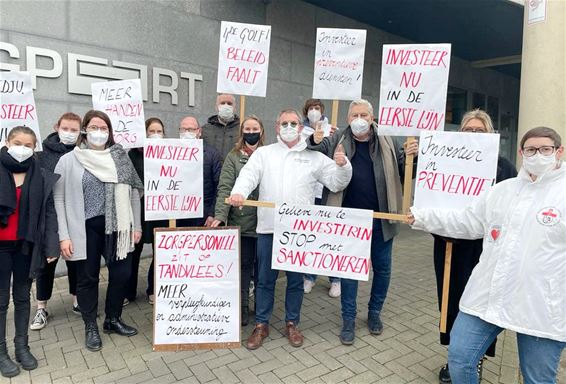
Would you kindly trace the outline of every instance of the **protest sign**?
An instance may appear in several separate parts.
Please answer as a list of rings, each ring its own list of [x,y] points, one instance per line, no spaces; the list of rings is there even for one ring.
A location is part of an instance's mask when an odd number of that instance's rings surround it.
[[[172,350],[214,348],[240,348],[240,305],[239,230],[236,226],[211,229],[180,228],[174,229],[159,228],[155,230],[155,271],[154,338],[153,337],[154,350]]]
[[[288,204],[284,203],[276,206],[272,255],[272,268],[277,269],[312,274],[332,276],[367,281],[370,265],[370,258],[373,216],[373,212],[368,210],[352,209],[337,207]]]
[[[217,84],[217,92],[253,96],[265,97],[266,92],[271,31],[271,26],[221,21],[221,26]]]
[[[147,139],[144,146],[145,220],[176,219],[202,217],[203,213],[203,144],[201,139]]]
[[[351,100],[361,98],[363,78],[363,72],[366,36],[366,30],[322,28],[317,28],[316,48],[315,55],[313,89],[313,98],[341,100]]]
[[[143,104],[140,79],[127,80],[103,82],[99,82],[91,84],[92,92],[93,108],[105,112],[110,118],[112,123],[114,140],[117,144],[121,144],[125,148],[130,148],[143,147],[145,136],[145,124]]]
[[[420,137],[414,205],[416,207],[451,209],[459,209],[464,207],[491,188],[496,179],[499,144],[499,135],[490,133],[436,132],[422,132]]]
[[[378,135],[409,136],[419,136],[421,131],[444,131],[445,111],[451,48],[451,44],[412,44],[410,45],[383,45],[383,51],[379,109],[378,116]]]
[[[0,72],[0,147],[4,146],[9,132],[16,126],[26,126],[32,129],[35,133],[37,137],[37,141],[36,150],[42,151],[42,141],[39,128],[38,119],[31,82],[31,78],[29,72]]]

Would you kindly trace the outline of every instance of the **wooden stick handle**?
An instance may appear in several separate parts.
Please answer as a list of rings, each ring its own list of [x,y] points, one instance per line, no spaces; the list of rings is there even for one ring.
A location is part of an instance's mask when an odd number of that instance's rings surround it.
[[[441,303],[440,333],[446,333],[447,325],[448,307],[449,295],[450,279],[451,265],[452,249],[453,243],[450,241],[446,241],[446,246],[444,268],[443,281],[443,285]]]
[[[175,228],[176,226],[176,220],[174,219],[170,219],[169,222],[169,228]]]
[[[391,220],[405,222],[407,221],[407,216],[403,214],[397,214],[378,212],[374,212],[373,217],[377,219]],[[244,200],[243,206],[261,207],[270,208],[275,208],[275,203],[271,202],[260,201],[250,200]],[[229,204],[228,198],[225,198],[224,203]]]
[[[405,159],[404,189],[403,194],[402,212],[408,215],[410,207],[412,194],[412,181],[413,167],[414,155],[407,155]],[[407,146],[414,141],[415,141],[415,137],[407,137],[405,145]]]
[[[240,95],[240,121],[244,119],[245,115],[245,111],[246,103],[245,95]]]
[[[337,126],[338,114],[339,100],[333,100],[332,104],[331,125],[333,126]]]

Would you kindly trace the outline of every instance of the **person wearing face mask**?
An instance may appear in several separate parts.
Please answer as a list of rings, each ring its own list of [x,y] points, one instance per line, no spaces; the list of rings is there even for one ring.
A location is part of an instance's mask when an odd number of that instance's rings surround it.
[[[381,212],[397,213],[401,210],[402,202],[401,182],[405,169],[404,153],[390,137],[377,135],[377,128],[374,122],[373,107],[366,99],[351,101],[348,113],[348,127],[318,142],[314,136],[310,138],[310,147],[332,157],[338,147],[343,147],[346,155],[351,159],[353,170],[352,180],[345,190],[337,194],[325,189],[322,198],[322,203],[326,205],[363,209]],[[384,220],[374,219],[371,249],[371,263],[374,272],[368,309],[368,328],[371,334],[378,335],[382,333],[383,327],[380,314],[388,291],[391,272],[391,258],[393,238],[399,233],[399,224]],[[358,280],[341,279],[341,299],[343,326],[340,335],[341,342],[347,346],[353,344],[355,339],[355,321],[357,313],[357,298]],[[405,154],[417,154],[418,146],[416,142],[405,148]]]
[[[259,186],[259,200],[277,203],[300,204],[314,204],[315,188],[317,181],[336,193],[345,188],[350,180],[352,173],[351,164],[340,150],[335,154],[334,161],[318,152],[309,150],[301,133],[303,127],[300,113],[292,109],[285,109],[279,113],[276,122],[277,143],[258,148],[243,167],[230,193],[229,201],[232,206],[241,207],[244,200]],[[273,309],[275,286],[279,271],[271,269],[274,212],[272,208],[257,208],[258,217],[256,231],[258,235],[257,247],[258,269],[258,284],[256,290],[256,325],[246,344],[247,348],[252,350],[260,347],[269,333],[269,323]],[[303,297],[303,278],[301,273],[286,271],[287,283],[285,302],[285,333],[291,346],[298,347],[303,344],[303,336],[298,327]]]
[[[40,167],[49,171],[53,172],[60,158],[65,154],[73,150],[79,138],[81,123],[81,118],[76,114],[71,112],[67,112],[60,117],[54,128],[55,132],[51,133],[43,142],[43,151],[38,153],[38,163]],[[29,329],[36,330],[43,329],[47,324],[48,320],[47,303],[52,294],[56,267],[57,263],[47,263],[37,274],[36,287],[37,310]],[[81,315],[76,296],[76,278],[75,263],[66,261],[69,292],[72,296],[73,301],[72,312],[77,315]]]
[[[14,318],[15,332],[14,341],[16,361],[26,370],[32,370],[38,367],[38,362],[31,352],[28,343],[28,327],[30,316],[30,293],[32,280],[47,263],[55,263],[59,255],[57,228],[57,219],[53,204],[52,191],[58,177],[48,170],[40,168],[34,155],[37,139],[35,133],[29,127],[18,126],[11,129],[7,135],[6,146],[0,148],[0,373],[5,377],[14,377],[20,373],[20,368],[8,355],[6,339],[7,317],[11,287],[14,306]]]
[[[126,293],[124,301],[124,306],[136,300],[137,292],[139,263],[144,244],[151,244],[152,253],[154,246],[153,245],[154,241],[153,228],[168,227],[168,222],[165,220],[145,221],[144,211],[144,198],[142,197],[140,201],[141,209],[140,213],[142,226],[142,240],[136,244],[134,249],[128,257],[132,257],[131,270],[131,274],[126,289]],[[160,139],[165,137],[165,134],[163,122],[157,117],[151,117],[145,121],[146,137],[149,139]],[[129,150],[128,155],[142,183],[144,183],[144,164],[143,147],[138,148],[133,148]],[[154,262],[152,254],[152,260],[149,268],[147,277],[148,285],[146,291],[147,299],[150,304],[154,304]]]
[[[202,128],[203,139],[205,143],[217,149],[223,160],[232,149],[238,137],[240,124],[240,120],[238,116],[235,112],[236,101],[234,95],[230,94],[218,94],[215,106],[217,114],[209,117],[207,122]]]
[[[218,194],[215,209],[215,219],[212,224],[212,228],[221,225],[240,226],[241,274],[241,326],[246,326],[249,321],[249,288],[256,257],[256,241],[257,209],[253,207],[245,207],[238,209],[224,203],[225,198],[229,197],[230,193],[241,170],[254,152],[264,144],[264,127],[260,119],[252,114],[242,121],[239,137],[235,147],[227,156],[223,165],[218,188]],[[247,198],[251,200],[258,200],[259,189],[257,187]]]
[[[325,109],[324,105],[320,99],[307,99],[303,107],[303,113],[305,117],[303,124],[305,127],[303,130],[303,135],[307,138],[311,135],[316,136],[318,141],[321,141],[324,136],[324,127],[329,126],[329,135],[332,136],[338,128],[329,124],[327,117],[323,115]],[[341,294],[340,278],[329,276],[330,287],[328,293],[330,297],[338,298]],[[304,292],[308,294],[314,288],[317,275],[309,274],[304,274]],[[321,195],[323,188],[322,184],[317,186],[317,194],[315,202],[317,205],[321,204]],[[307,132],[307,127],[309,127]]]
[[[521,140],[519,154],[524,161],[518,175],[497,184],[467,207],[457,210],[411,208],[412,214],[407,217],[413,228],[460,239],[484,238],[482,254],[469,279],[459,304],[459,312],[451,330],[448,360],[452,381],[456,383],[478,383],[477,363],[504,328],[516,332],[520,367],[525,384],[555,383],[561,353],[566,346],[566,198],[566,167],[561,160],[564,150],[560,135],[552,128],[538,127],[527,131]]]
[[[434,234],[434,265],[436,278],[439,310],[442,302],[443,283],[446,247],[446,240],[453,242],[452,255],[452,260],[450,272],[450,291],[448,299],[448,305],[446,333],[440,333],[440,344],[449,346],[450,340],[450,333],[458,312],[458,304],[467,283],[474,268],[479,261],[482,250],[482,239],[471,240],[447,238]],[[464,114],[460,127],[460,132],[479,133],[493,133],[494,129],[490,116],[484,111],[477,109]],[[497,167],[496,182],[500,182],[509,178],[516,177],[517,173],[515,166],[504,157],[499,156]],[[444,364],[439,373],[439,383],[451,383],[449,364]],[[486,356],[495,357],[496,339],[487,350]],[[481,380],[483,366],[483,356],[478,363],[478,371]]]
[[[217,194],[219,180],[222,167],[222,157],[216,148],[210,145],[205,141],[203,145],[203,217],[199,218],[181,219],[177,220],[177,227],[197,227],[210,226],[214,220],[216,198]],[[181,139],[201,139],[204,128],[201,128],[196,117],[188,116],[181,121],[179,131],[179,135]]]
[[[123,336],[134,336],[138,331],[121,320],[123,303],[131,271],[131,258],[128,254],[141,239],[140,197],[143,193],[143,185],[125,150],[114,142],[112,125],[108,116],[103,111],[91,110],[85,114],[78,146],[72,151],[61,157],[54,171],[61,176],[54,189],[54,199],[58,222],[61,256],[77,264],[77,297],[85,327],[85,347],[91,351],[99,351],[102,347],[97,321],[99,286],[100,256],[104,257],[108,270],[108,283],[103,328],[106,333],[116,333]]]

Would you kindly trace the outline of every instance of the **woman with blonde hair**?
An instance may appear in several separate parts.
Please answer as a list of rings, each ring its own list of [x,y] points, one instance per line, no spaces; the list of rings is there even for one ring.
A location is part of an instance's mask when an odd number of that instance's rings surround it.
[[[249,297],[248,290],[256,256],[256,241],[257,209],[253,207],[236,208],[224,203],[225,198],[229,197],[236,180],[241,170],[256,149],[263,145],[265,132],[263,124],[259,118],[253,115],[249,115],[241,122],[238,140],[233,150],[229,152],[224,162],[219,182],[217,200],[215,208],[215,219],[211,226],[216,227],[222,224],[234,226],[240,226],[241,242],[241,314],[242,326],[248,325],[249,320]],[[248,199],[257,200],[259,193],[259,187],[249,195]]]

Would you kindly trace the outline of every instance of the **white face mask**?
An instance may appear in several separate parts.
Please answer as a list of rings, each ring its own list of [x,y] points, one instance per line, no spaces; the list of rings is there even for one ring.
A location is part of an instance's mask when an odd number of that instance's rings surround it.
[[[180,138],[183,139],[195,139],[197,138],[197,134],[194,132],[188,131],[184,131],[180,133]]]
[[[298,138],[299,134],[298,135],[298,130],[299,126],[292,127],[290,124],[284,125],[286,126],[281,125],[279,135],[282,140],[287,143],[292,142]]]
[[[92,131],[87,133],[87,141],[90,145],[98,147],[104,146],[107,142],[108,141],[109,133],[107,132],[103,132],[99,130],[95,130],[97,131]]]
[[[534,175],[538,177],[550,171],[556,167],[557,162],[556,158],[554,154],[550,156],[544,156],[538,152],[536,154],[530,157],[523,156],[523,167],[529,174]]]
[[[67,145],[75,144],[77,141],[79,134],[79,132],[71,132],[59,131],[58,134],[61,143]]]
[[[352,133],[356,136],[362,136],[368,132],[369,128],[369,124],[365,119],[359,118],[355,118],[350,124],[351,130],[352,128]]]
[[[156,133],[149,135],[148,138],[151,139],[159,139],[163,138],[163,134],[157,133]]]
[[[13,145],[8,148],[7,151],[15,160],[21,163],[28,159],[32,156],[34,152],[33,149],[22,145]]]
[[[313,124],[321,120],[321,113],[320,111],[315,109],[310,109],[312,110],[309,110],[307,115],[310,122]]]
[[[218,107],[218,115],[222,120],[226,121],[230,121],[233,119],[234,115],[234,111],[232,106],[225,104],[223,104]]]

